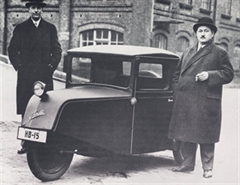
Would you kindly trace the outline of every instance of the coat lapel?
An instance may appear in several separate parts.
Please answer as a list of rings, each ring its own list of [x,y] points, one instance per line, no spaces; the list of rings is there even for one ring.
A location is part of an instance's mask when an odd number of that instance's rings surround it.
[[[189,64],[189,62],[194,55],[196,54],[197,50],[197,45],[193,47],[188,51],[188,54],[187,52],[186,56],[183,61],[182,69],[184,70]]]
[[[31,38],[34,38],[36,28],[33,23],[31,19],[32,18],[29,18],[26,25],[26,33],[28,33],[30,37],[31,34]]]
[[[188,55],[189,56],[189,60],[187,60],[187,61],[184,67],[183,66],[182,74],[193,64],[199,60],[201,58],[210,53],[213,46],[213,43],[211,43],[207,45],[203,48],[202,47],[199,51],[195,51],[197,50],[197,45],[193,47],[190,51]]]
[[[35,32],[31,45],[31,48],[36,44],[39,39],[41,39],[41,37],[45,34],[47,30],[44,23],[44,20],[42,19],[39,24],[38,28],[33,28],[35,29],[34,33]]]

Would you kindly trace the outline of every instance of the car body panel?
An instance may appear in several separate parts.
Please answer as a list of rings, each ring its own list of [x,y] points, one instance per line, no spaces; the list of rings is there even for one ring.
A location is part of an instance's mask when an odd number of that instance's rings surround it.
[[[58,117],[65,105],[77,101],[89,100],[89,99],[97,101],[103,99],[127,98],[130,99],[130,95],[129,92],[114,88],[94,86],[84,85],[86,86],[76,87],[53,91],[49,91],[46,96],[40,99],[40,98],[34,95],[30,100],[27,107],[26,112],[23,119],[22,124],[25,127],[40,129],[47,130],[53,130],[55,122],[58,118]]]
[[[155,95],[151,97],[144,95],[137,95],[137,103],[135,109],[135,120],[134,125],[133,144],[132,153],[136,154],[137,153],[146,153],[164,150],[169,148],[169,140],[167,137],[170,117],[171,117],[172,102],[169,102],[169,99],[171,99],[171,95],[163,95],[165,96]]]
[[[58,124],[56,128],[56,132],[64,134],[95,145],[99,146],[108,150],[114,151],[118,153],[130,153],[131,138],[132,122],[132,113],[133,107],[130,102],[130,98],[125,98],[121,99],[104,99],[95,101],[91,100],[81,101],[67,104],[64,109],[60,117]]]
[[[70,49],[64,63],[64,70],[67,74],[66,81],[66,88],[61,90],[51,91],[41,98],[33,96],[29,102],[22,124],[23,127],[45,130],[72,137],[81,143],[89,144],[89,147],[77,148],[85,153],[89,153],[90,145],[118,153],[131,154],[136,154],[159,151],[172,148],[172,140],[168,139],[167,137],[173,103],[172,78],[173,73],[179,59],[177,55],[163,49],[135,46],[92,46]],[[120,64],[124,61],[131,63],[130,72],[127,81],[128,85],[121,86],[117,84],[108,84],[103,80],[98,81],[101,77],[96,78],[95,73],[98,67],[104,66],[104,70],[108,68],[112,70],[116,70],[116,75],[125,69]],[[73,83],[73,72],[72,65],[74,56],[76,58],[92,58],[91,71],[91,78],[84,81],[78,81]],[[160,74],[156,71],[152,71],[148,68],[141,70],[141,64],[148,66],[160,65]]]

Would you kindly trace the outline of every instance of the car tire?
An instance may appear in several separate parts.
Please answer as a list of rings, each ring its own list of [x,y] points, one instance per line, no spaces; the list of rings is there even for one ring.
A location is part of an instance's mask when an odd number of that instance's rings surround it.
[[[27,158],[28,164],[31,171],[35,177],[43,181],[50,181],[58,179],[67,171],[71,163],[73,157],[73,153],[68,153],[62,152],[63,147],[59,145],[55,145],[46,143],[47,144],[38,144],[35,143],[28,147]]]

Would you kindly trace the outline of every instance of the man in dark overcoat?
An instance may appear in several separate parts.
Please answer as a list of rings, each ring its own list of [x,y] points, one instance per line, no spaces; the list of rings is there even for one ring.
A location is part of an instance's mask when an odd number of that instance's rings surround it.
[[[23,116],[28,102],[33,94],[33,84],[37,81],[41,81],[45,83],[47,90],[53,90],[53,81],[52,76],[54,71],[57,67],[61,59],[61,46],[58,40],[58,37],[56,27],[52,24],[44,20],[41,16],[43,9],[46,4],[42,0],[29,1],[26,5],[28,9],[30,14],[30,18],[16,26],[13,33],[8,50],[9,58],[14,68],[18,72],[17,87],[17,114],[21,114]]]
[[[58,41],[57,31],[55,26],[41,18],[42,9],[46,4],[40,1],[32,1],[25,4],[29,10],[31,17],[25,21],[21,23],[16,26],[13,32],[13,36],[10,42],[8,50],[9,58],[15,70],[18,71],[17,90],[17,114],[21,114],[23,117],[25,110],[26,106],[30,98],[33,94],[33,85],[36,81],[40,81],[44,82],[49,90],[53,90],[53,84],[52,75],[59,63],[61,58],[61,47]]]
[[[214,44],[214,36],[217,31],[217,28],[214,24],[212,19],[207,17],[203,17],[198,20],[198,23],[193,26],[193,29],[197,36],[198,42],[195,46],[189,48],[184,51],[175,71],[173,79],[174,99],[174,105],[169,130],[169,138],[184,142],[183,153],[184,159],[182,165],[172,169],[175,172],[194,171],[197,144],[200,144],[200,149],[203,171],[203,176],[206,178],[212,177],[213,162],[214,156],[214,149],[215,143],[219,141],[221,124],[221,109],[222,85],[229,83],[232,81],[234,74],[227,51]]]

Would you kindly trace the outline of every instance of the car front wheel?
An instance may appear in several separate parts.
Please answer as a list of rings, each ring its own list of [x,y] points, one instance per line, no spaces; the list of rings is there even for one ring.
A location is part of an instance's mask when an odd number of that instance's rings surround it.
[[[46,144],[41,144],[35,143],[28,147],[27,158],[28,164],[31,171],[34,175],[34,176],[43,181],[50,181],[58,179],[66,172],[70,165],[73,157],[73,153],[67,153],[63,152],[62,153],[63,149],[60,145]]]

